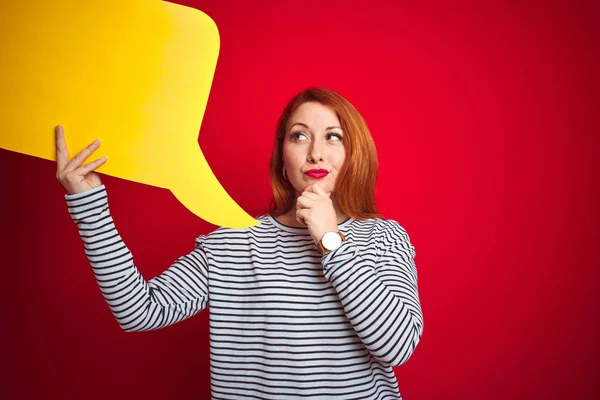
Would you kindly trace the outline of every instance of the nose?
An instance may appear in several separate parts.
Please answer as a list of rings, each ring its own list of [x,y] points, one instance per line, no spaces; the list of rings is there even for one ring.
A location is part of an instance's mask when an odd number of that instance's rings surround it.
[[[322,144],[318,141],[313,141],[309,153],[306,159],[310,162],[317,163],[323,159],[324,145]]]

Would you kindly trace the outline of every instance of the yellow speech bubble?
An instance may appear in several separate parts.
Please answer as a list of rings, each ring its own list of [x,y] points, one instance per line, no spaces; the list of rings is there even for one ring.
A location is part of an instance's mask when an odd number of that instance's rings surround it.
[[[67,144],[71,157],[98,137],[103,144],[90,160],[107,154],[109,160],[97,170],[104,174],[168,189],[194,214],[213,224],[233,228],[241,228],[260,224],[233,201],[213,174],[198,144],[198,134],[204,114],[217,61],[220,43],[218,30],[212,19],[198,10],[159,0],[57,1],[27,0],[3,3],[0,31],[2,46],[0,114],[3,126],[0,135],[0,148],[55,161],[54,125],[65,126]]]

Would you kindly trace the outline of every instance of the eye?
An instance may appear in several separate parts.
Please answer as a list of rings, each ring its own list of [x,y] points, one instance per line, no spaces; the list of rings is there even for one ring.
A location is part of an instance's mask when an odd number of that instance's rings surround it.
[[[343,139],[342,135],[335,133],[331,133],[326,136],[329,138],[335,138],[334,141],[342,141]]]
[[[290,134],[290,137],[294,140],[298,141],[302,140],[302,141],[306,139],[306,136],[301,132],[294,132]],[[300,139],[301,135],[304,139]]]

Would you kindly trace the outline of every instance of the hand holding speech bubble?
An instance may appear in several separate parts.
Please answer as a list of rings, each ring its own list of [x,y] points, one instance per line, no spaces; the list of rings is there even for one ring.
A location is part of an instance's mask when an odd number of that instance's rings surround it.
[[[230,197],[213,174],[198,144],[198,134],[206,107],[219,52],[219,36],[216,24],[205,14],[192,8],[157,0],[111,0],[100,2],[27,0],[3,5],[0,31],[5,49],[0,70],[2,82],[0,115],[5,125],[0,137],[0,148],[55,161],[54,126],[65,126],[67,147],[74,155],[97,138],[102,140],[101,155],[108,155],[108,161],[96,170],[104,174],[171,190],[178,200],[197,216],[213,224],[233,228],[256,226],[258,222],[239,207]]]

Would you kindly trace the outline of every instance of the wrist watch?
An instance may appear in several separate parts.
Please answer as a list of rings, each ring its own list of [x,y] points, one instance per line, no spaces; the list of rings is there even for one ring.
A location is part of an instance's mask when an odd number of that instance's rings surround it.
[[[324,255],[335,250],[339,248],[346,239],[344,235],[339,231],[336,232],[330,231],[325,233],[321,239],[317,244],[318,251],[322,255]]]

